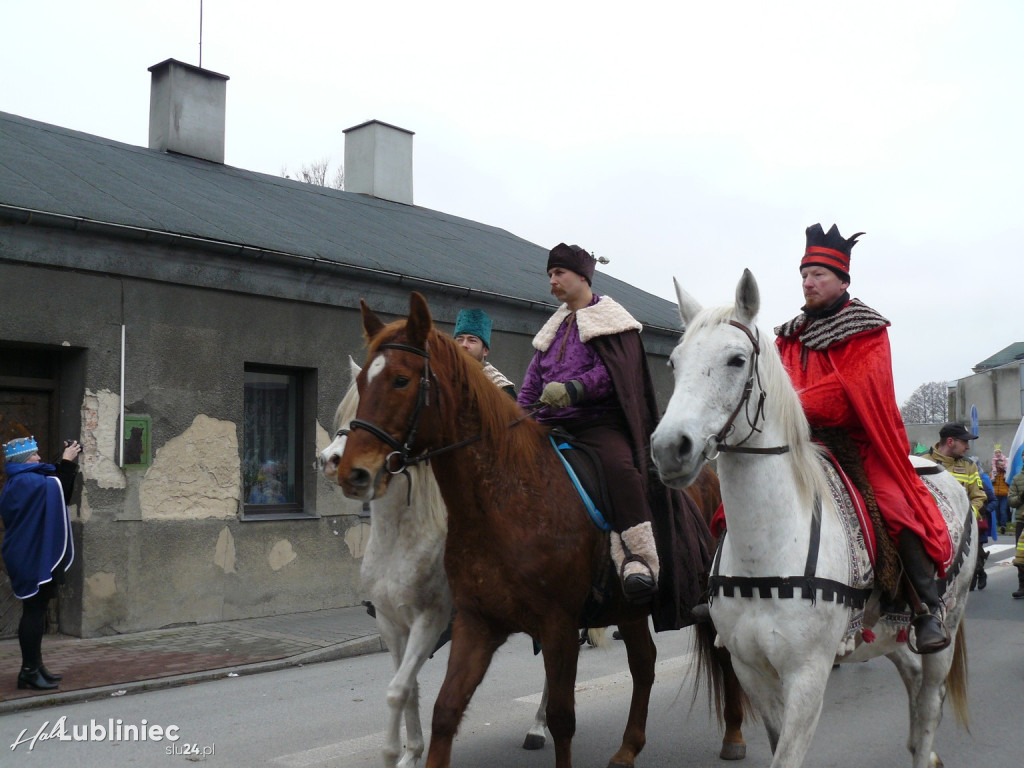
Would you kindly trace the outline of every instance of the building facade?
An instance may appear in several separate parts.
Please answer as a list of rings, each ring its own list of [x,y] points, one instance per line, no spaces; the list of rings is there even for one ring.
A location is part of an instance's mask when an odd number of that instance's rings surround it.
[[[989,471],[989,461],[996,445],[1007,454],[1024,415],[1024,341],[1010,345],[974,366],[970,375],[951,382],[948,389],[948,414],[950,420],[959,421],[970,427],[972,407],[977,410],[979,439],[972,441],[972,452],[981,462],[982,470]],[[940,424],[907,424],[907,430],[912,446],[916,444],[929,446],[937,442]]]
[[[60,631],[82,637],[359,604],[359,565],[369,532],[367,509],[347,499],[315,469],[315,459],[334,434],[333,414],[349,383],[349,355],[362,364],[361,298],[385,318],[406,314],[411,289],[424,294],[441,329],[450,332],[459,308],[482,307],[494,320],[491,361],[514,381],[520,382],[533,351],[529,341],[554,309],[543,273],[548,249],[496,228],[412,204],[412,132],[374,120],[346,131],[346,191],[337,191],[224,165],[224,76],[170,60],[153,67],[149,147],[135,147],[0,112],[0,439],[35,433],[45,458],[57,458],[64,438],[82,441],[81,478],[71,506],[77,558],[56,604]],[[672,381],[664,361],[678,338],[675,305],[598,272],[594,291],[613,296],[641,321],[661,401],[667,403]],[[5,576],[0,587],[0,635],[13,635],[18,612]]]

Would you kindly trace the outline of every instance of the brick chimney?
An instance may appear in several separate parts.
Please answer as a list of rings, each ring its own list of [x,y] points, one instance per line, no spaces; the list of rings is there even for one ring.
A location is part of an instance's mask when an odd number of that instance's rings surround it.
[[[152,73],[149,132],[149,148],[161,151],[173,152],[224,164],[226,101],[226,76],[172,59],[168,59],[149,68]]]
[[[344,187],[346,191],[370,195],[378,198],[413,205],[412,143],[414,132],[375,120],[371,120],[345,130],[344,170],[345,178]]]

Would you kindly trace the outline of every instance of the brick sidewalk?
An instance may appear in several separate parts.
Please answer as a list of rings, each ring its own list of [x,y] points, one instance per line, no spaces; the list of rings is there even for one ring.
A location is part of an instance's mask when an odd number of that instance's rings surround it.
[[[77,700],[90,695],[111,695],[110,686],[126,690],[159,687],[142,681],[163,681],[163,685],[180,685],[219,675],[199,675],[214,670],[242,672],[259,671],[258,667],[277,660],[294,660],[319,661],[382,650],[375,623],[361,606],[198,625],[183,626],[108,637],[82,639],[50,634],[43,640],[43,653],[48,669],[65,677],[56,691],[17,690],[16,680],[21,658],[17,639],[0,640],[0,711],[56,704],[78,691]]]

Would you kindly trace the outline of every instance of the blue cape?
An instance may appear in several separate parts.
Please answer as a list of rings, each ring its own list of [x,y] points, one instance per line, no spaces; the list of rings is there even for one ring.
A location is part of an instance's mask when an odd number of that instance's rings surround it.
[[[7,569],[15,596],[22,600],[37,594],[40,585],[51,581],[54,570],[63,564],[64,571],[70,567],[74,555],[70,518],[65,504],[62,486],[53,465],[36,463],[26,464],[6,464],[5,469],[8,479],[0,496],[0,512],[5,528],[1,552]]]

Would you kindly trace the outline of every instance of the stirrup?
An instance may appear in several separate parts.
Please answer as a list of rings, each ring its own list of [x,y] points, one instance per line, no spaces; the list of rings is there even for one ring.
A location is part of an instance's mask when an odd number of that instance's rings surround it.
[[[908,648],[914,653],[920,655],[925,655],[939,652],[946,649],[950,645],[951,639],[949,632],[944,623],[937,614],[930,611],[926,611],[914,616],[911,620],[911,626],[914,630],[912,643],[909,632],[907,640]],[[942,631],[943,638],[940,645],[936,644],[928,647],[922,650],[918,645],[918,629],[915,622],[928,617],[934,618],[938,623]]]

